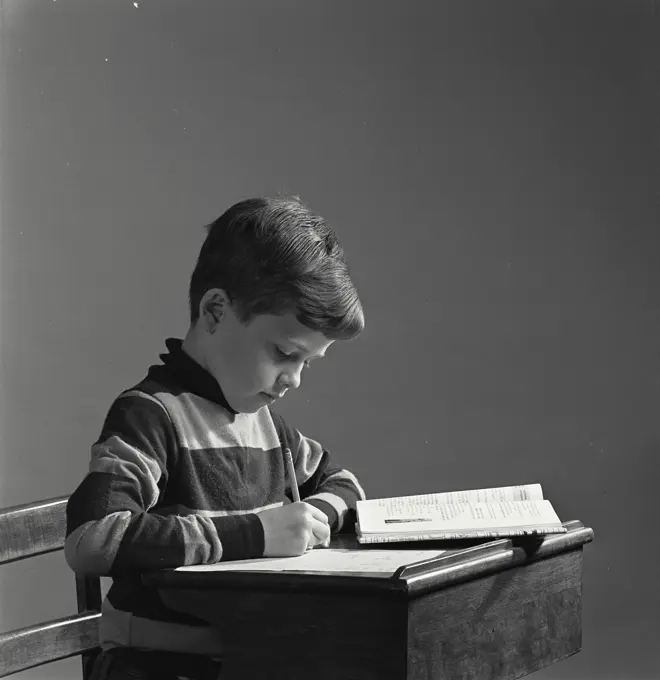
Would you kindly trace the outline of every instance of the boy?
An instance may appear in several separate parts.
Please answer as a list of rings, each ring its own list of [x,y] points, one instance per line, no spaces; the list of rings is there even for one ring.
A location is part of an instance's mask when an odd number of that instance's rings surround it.
[[[296,199],[250,199],[234,205],[210,225],[189,285],[191,325],[184,340],[167,339],[167,352],[139,384],[123,393],[112,404],[97,442],[93,446],[89,472],[68,502],[65,552],[68,563],[77,573],[111,576],[114,581],[104,602],[101,623],[101,653],[93,678],[188,678],[199,680],[218,677],[222,648],[217,633],[202,621],[166,608],[155,591],[141,585],[140,573],[148,570],[263,556],[291,556],[328,543],[330,533],[349,525],[356,501],[365,496],[353,474],[331,463],[328,452],[285,422],[271,406],[290,389],[298,388],[305,367],[323,355],[335,340],[355,337],[365,325],[362,309],[339,243],[331,228]],[[292,451],[302,501],[289,503],[290,487],[282,454],[286,447]]]

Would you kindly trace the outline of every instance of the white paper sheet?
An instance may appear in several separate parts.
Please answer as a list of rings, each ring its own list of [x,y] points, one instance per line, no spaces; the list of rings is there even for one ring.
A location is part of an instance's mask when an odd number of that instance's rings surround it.
[[[435,557],[446,551],[440,550],[373,550],[327,549],[317,548],[297,557],[265,558],[230,561],[207,565],[195,565],[177,568],[176,571],[193,572],[237,571],[273,571],[356,572],[374,573],[390,575],[399,567]]]

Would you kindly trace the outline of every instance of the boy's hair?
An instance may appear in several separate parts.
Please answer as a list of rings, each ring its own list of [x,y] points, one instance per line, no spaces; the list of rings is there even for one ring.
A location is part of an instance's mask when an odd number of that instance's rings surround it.
[[[292,312],[303,325],[324,335],[329,339],[349,339],[360,333],[364,326],[363,310],[355,287],[350,278],[342,247],[333,231],[320,216],[315,214],[296,198],[277,199],[253,198],[236,203],[207,227],[208,231],[191,278],[189,293],[191,323],[198,321],[200,299],[211,288],[221,288],[226,292],[240,321],[247,324],[257,315]]]

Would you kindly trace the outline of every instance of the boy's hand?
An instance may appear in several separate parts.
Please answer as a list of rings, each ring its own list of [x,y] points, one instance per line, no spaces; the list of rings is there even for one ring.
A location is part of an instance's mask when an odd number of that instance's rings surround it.
[[[330,538],[330,529],[327,517],[321,510],[304,502],[295,502],[285,506],[263,511],[257,514],[262,523],[264,531],[264,557],[289,556],[301,555],[309,548],[319,545],[327,545]]]

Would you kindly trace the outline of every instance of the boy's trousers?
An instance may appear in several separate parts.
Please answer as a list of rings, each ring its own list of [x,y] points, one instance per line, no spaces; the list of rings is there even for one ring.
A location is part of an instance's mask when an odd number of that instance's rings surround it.
[[[116,648],[101,652],[95,663],[90,680],[221,680],[221,662],[204,656],[189,654],[155,651],[151,652],[135,650],[128,648]]]

